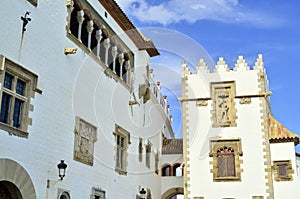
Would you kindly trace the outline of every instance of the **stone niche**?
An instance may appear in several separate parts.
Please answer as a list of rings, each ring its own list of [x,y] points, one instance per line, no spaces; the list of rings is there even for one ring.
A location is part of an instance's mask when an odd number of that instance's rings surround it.
[[[94,144],[97,140],[97,128],[91,124],[82,119],[78,117],[75,118],[75,122],[74,135],[75,133],[74,140],[74,160],[75,160],[88,165],[93,166],[94,154]]]

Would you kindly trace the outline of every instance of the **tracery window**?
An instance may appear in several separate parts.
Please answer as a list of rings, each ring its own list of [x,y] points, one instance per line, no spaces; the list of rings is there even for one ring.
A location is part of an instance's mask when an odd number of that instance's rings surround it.
[[[209,162],[211,163],[213,168],[211,171],[213,175],[213,181],[218,182],[223,181],[221,182],[232,181],[241,181],[241,173],[243,170],[241,167],[242,160],[238,157],[243,155],[242,151],[241,142],[241,140],[239,139],[211,139],[210,142],[210,151],[209,156],[213,158],[213,160]]]
[[[218,172],[217,176],[220,177],[234,177],[235,175],[235,166],[234,155],[234,151],[232,148],[224,147],[225,148],[220,148],[217,153],[218,163]]]

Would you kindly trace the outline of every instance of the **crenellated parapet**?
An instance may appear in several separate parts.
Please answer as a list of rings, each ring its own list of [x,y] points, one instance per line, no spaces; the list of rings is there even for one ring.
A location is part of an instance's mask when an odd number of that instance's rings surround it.
[[[234,71],[248,71],[250,69],[248,65],[243,57],[244,56],[239,56],[237,61],[235,65]]]
[[[192,73],[185,61],[183,60],[181,66],[182,64],[182,75],[183,77],[187,76],[191,74],[199,74],[202,73],[202,74],[209,73],[219,73],[230,72],[237,71],[235,72],[245,71],[249,71],[251,70],[248,64],[244,58],[243,56],[238,56],[238,58],[234,67],[230,68],[223,57],[219,57],[218,61],[213,70],[213,72],[209,69],[204,59],[200,59],[198,64],[194,73]],[[262,54],[258,54],[258,57],[253,67],[252,66],[252,70],[264,71],[264,66]]]
[[[223,57],[219,57],[219,59],[216,66],[215,67],[214,72],[226,72],[230,71],[230,69],[225,61]]]
[[[205,61],[203,60],[205,59],[200,59],[196,69],[196,73],[195,71],[196,75],[198,73],[210,73],[210,71]]]

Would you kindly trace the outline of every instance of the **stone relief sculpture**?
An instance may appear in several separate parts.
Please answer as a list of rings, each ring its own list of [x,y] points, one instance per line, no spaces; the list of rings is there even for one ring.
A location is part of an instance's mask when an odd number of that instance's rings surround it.
[[[97,138],[97,128],[89,123],[78,117],[76,117],[75,124],[74,135],[75,133],[74,150],[74,160],[76,160],[85,164],[93,166],[94,148],[94,142],[96,142]]]
[[[230,105],[229,104],[229,94],[227,92],[223,91],[217,93],[217,112],[217,123],[222,126],[222,125],[226,125],[230,124],[229,109]]]
[[[223,83],[212,83],[212,92],[213,106],[212,115],[213,127],[225,127],[236,126],[236,110],[234,105],[235,89],[234,82],[227,82]]]

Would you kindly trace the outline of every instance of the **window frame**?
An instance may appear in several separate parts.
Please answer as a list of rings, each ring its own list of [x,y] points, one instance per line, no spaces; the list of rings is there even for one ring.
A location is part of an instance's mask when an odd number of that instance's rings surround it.
[[[210,139],[210,151],[209,156],[213,158],[213,160],[209,163],[214,167],[210,170],[213,175],[213,181],[216,182],[224,182],[241,181],[241,172],[243,172],[243,169],[241,169],[242,160],[238,157],[243,155],[241,143],[241,139],[238,138],[234,139],[223,139],[214,138]],[[219,162],[218,157],[218,151],[225,147],[230,148],[233,150],[234,162],[235,176],[219,176],[219,170],[218,166]]]
[[[37,84],[38,76],[32,72],[23,67],[2,55],[0,53],[0,82],[1,86],[0,91],[0,112],[1,114],[3,92],[7,95],[11,96],[10,103],[9,114],[7,123],[5,122],[0,122],[0,129],[1,129],[7,132],[11,135],[28,138],[28,126],[32,124],[32,120],[29,116],[29,111],[33,111],[33,105],[30,104],[31,98],[34,98],[36,92],[42,94],[41,90],[37,88]],[[20,127],[15,127],[13,119],[15,104],[15,99],[19,99],[19,100],[23,101],[20,123]],[[18,79],[25,82],[24,97],[16,92],[17,85]],[[12,85],[12,90],[4,87],[4,80],[6,74],[13,76]]]
[[[274,179],[279,182],[282,181],[293,181],[293,177],[294,169],[292,169],[292,164],[291,160],[276,160],[278,161],[273,161],[273,165],[272,168],[274,175]],[[283,166],[285,167],[285,171],[286,175],[282,176],[280,174],[279,168]]]
[[[128,160],[128,148],[131,143],[130,140],[130,133],[123,128],[116,124],[115,127],[115,132],[113,133],[115,137],[115,143],[116,141],[115,150],[115,171],[122,175],[127,175],[127,169],[128,163],[127,158]],[[119,142],[118,144],[118,139],[119,137],[124,139],[124,143],[123,141],[124,146],[118,146],[122,143]],[[119,165],[118,161],[121,157],[121,165]],[[119,155],[122,154],[121,156]]]

